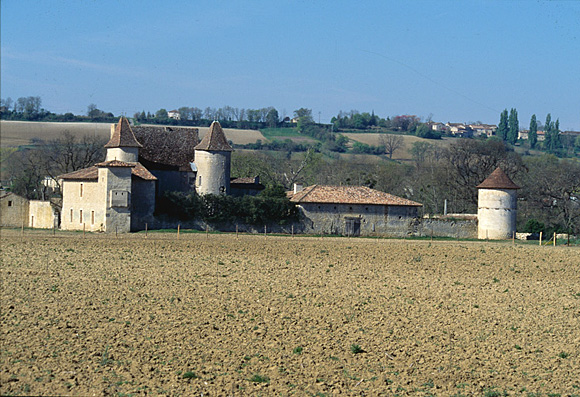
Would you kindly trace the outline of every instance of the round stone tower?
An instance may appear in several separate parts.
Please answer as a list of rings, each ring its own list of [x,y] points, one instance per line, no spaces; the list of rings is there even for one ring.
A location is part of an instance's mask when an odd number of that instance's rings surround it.
[[[229,194],[230,188],[231,153],[233,149],[228,143],[222,128],[218,121],[214,121],[211,125],[208,132],[201,141],[195,148],[195,164],[197,168],[196,188],[197,194]]]
[[[478,239],[510,239],[516,231],[517,197],[517,190],[519,187],[498,167],[487,179],[477,186],[478,190]]]
[[[104,146],[107,150],[105,161],[110,161],[117,160],[123,162],[131,163],[138,162],[139,148],[143,147],[136,139],[127,119],[122,116],[115,127],[114,123],[111,127],[111,137],[108,143]]]

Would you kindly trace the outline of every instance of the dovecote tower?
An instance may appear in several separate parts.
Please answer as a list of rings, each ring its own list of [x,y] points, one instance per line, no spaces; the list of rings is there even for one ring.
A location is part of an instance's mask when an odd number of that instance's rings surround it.
[[[487,179],[477,186],[478,190],[478,239],[506,239],[511,238],[516,231],[517,197],[517,190],[519,187],[498,167]]]
[[[143,147],[136,139],[130,126],[128,120],[122,116],[117,124],[111,126],[111,137],[108,143],[104,146],[107,150],[106,159],[105,161],[110,161],[117,160],[123,162],[133,163],[138,161],[139,148]]]
[[[229,194],[230,188],[231,153],[233,149],[228,143],[222,128],[218,121],[214,121],[211,125],[208,132],[201,141],[195,148],[195,164],[197,168],[196,187],[197,194]]]

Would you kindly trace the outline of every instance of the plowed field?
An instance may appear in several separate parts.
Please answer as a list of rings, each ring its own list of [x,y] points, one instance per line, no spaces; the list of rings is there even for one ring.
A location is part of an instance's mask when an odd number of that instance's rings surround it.
[[[180,239],[168,234],[112,236],[71,233],[26,232],[2,230],[0,394],[5,395],[293,395],[505,395],[549,394],[580,395],[580,249],[572,247],[542,247],[507,243],[414,241],[366,239],[181,234]]]

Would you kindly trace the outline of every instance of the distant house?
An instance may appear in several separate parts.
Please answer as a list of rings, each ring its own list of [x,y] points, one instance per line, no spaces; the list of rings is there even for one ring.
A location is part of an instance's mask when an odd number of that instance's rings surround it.
[[[469,138],[474,136],[474,132],[472,128],[468,125],[464,123],[452,123],[448,122],[445,126],[446,126],[450,134],[454,136],[459,137]]]
[[[447,129],[445,124],[440,122],[428,122],[427,125],[434,131],[444,131]]]
[[[381,235],[404,236],[414,233],[414,229],[419,222],[418,211],[422,204],[363,186],[333,186],[313,185],[302,189],[300,185],[295,185],[294,191],[288,192],[288,196],[292,202],[296,203],[301,213],[304,232],[355,236],[362,235]]]
[[[181,116],[179,111],[177,110],[170,110],[172,111],[168,111],[168,117],[172,119],[179,120],[180,120]]]
[[[497,129],[497,125],[481,124],[469,124],[468,127],[470,127],[473,131],[473,136],[481,136],[486,135],[484,136],[490,137],[495,135]]]
[[[518,133],[518,139],[527,140],[529,139],[529,130],[520,130]],[[543,131],[537,131],[537,140],[540,141],[544,141],[545,139],[545,132]]]

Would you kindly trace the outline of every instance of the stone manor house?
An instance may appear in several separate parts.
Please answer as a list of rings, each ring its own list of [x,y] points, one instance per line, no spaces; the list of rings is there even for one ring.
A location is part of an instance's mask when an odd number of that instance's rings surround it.
[[[230,179],[232,149],[219,122],[214,121],[200,142],[197,128],[175,127],[131,126],[125,117],[121,117],[118,123],[112,126],[110,139],[105,146],[106,154],[105,160],[90,167],[61,175],[62,207],[57,209],[54,203],[29,201],[9,193],[0,195],[1,225],[47,228],[59,227],[64,230],[80,230],[125,233],[144,229],[146,224],[153,229],[157,223],[154,215],[156,199],[166,191],[195,192],[199,194],[256,194],[264,188],[257,177]],[[297,205],[301,219],[291,227],[298,233],[349,235],[383,235],[398,236],[430,234],[493,239],[510,238],[515,231],[516,195],[517,186],[498,168],[479,187],[479,214],[468,221],[421,219],[418,212],[422,204],[362,186],[295,186],[294,191],[288,193],[289,199]]]

